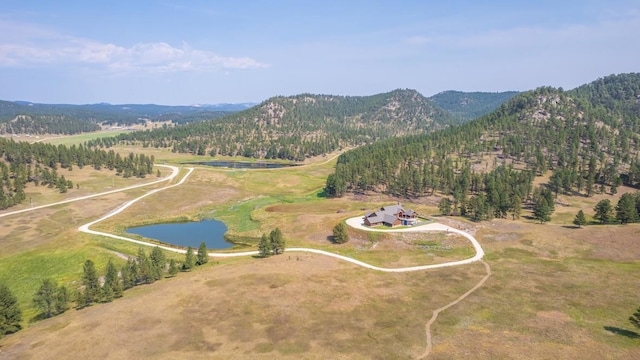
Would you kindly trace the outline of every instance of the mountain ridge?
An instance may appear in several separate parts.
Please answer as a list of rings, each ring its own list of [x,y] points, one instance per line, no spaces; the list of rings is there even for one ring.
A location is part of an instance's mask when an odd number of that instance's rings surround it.
[[[534,175],[540,175],[552,171],[551,186],[556,192],[578,192],[588,196],[597,191],[603,192],[607,189],[612,192],[621,184],[640,187],[640,73],[630,73],[603,77],[569,91],[560,88],[544,87],[521,93],[502,104],[498,109],[476,120],[437,133],[383,141],[344,153],[338,160],[335,173],[327,180],[327,194],[340,196],[346,192],[381,192],[403,197],[420,197],[438,193],[444,196],[453,196],[456,203],[463,204],[469,200],[468,194],[481,194],[489,177],[502,166],[516,168]],[[514,191],[507,188],[499,190],[507,196],[515,196]],[[521,201],[532,194],[526,192],[516,194]],[[495,159],[493,163],[481,160],[487,156]],[[488,199],[497,194],[482,194]]]
[[[115,141],[138,142],[160,147],[171,146],[173,151],[197,154],[243,156],[268,159],[275,158],[302,161],[305,157],[325,154],[343,147],[357,146],[389,137],[438,130],[455,124],[455,120],[450,114],[436,106],[427,98],[415,90],[398,89],[389,92],[367,96],[351,96],[304,94],[272,97],[249,109],[212,121],[193,123],[170,129],[158,129],[119,135]],[[113,141],[104,139],[100,145],[113,145]]]

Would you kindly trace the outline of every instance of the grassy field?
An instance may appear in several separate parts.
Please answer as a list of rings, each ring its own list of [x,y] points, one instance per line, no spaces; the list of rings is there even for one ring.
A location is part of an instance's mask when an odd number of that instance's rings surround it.
[[[108,212],[147,190],[136,190],[1,219],[0,238],[0,280],[8,284],[21,301],[27,329],[0,341],[0,358],[84,357],[169,359],[178,357],[205,358],[409,359],[421,354],[425,346],[424,326],[432,311],[456,299],[485,276],[482,264],[405,274],[384,274],[318,255],[288,253],[266,259],[244,258],[216,260],[196,271],[129,290],[123,299],[78,311],[72,310],[51,320],[29,323],[36,314],[30,299],[43,277],[51,277],[71,287],[77,286],[85,259],[93,259],[102,273],[108,259],[123,263],[118,254],[135,254],[139,246],[76,232],[76,227]],[[586,197],[560,197],[551,222],[542,225],[524,217],[521,221],[501,220],[473,223],[457,218],[440,217],[435,220],[474,233],[486,251],[493,274],[485,286],[454,307],[443,312],[433,327],[433,359],[465,358],[491,359],[502,358],[590,358],[633,359],[640,355],[639,344],[626,319],[639,305],[640,225],[588,226],[579,230],[570,225],[579,208],[590,214],[598,199],[611,198],[613,202],[628,189],[621,188],[615,197],[605,194]],[[466,240],[452,234],[412,234],[368,233],[350,229],[351,240],[342,246],[330,243],[331,229],[339,222],[397,200],[384,197],[325,199],[320,191],[335,162],[319,158],[302,167],[265,170],[229,170],[198,167],[185,184],[143,199],[122,213],[92,228],[123,234],[125,227],[181,219],[216,218],[226,223],[232,235],[251,240],[279,226],[289,246],[313,247],[351,256],[376,265],[394,267],[443,262],[469,257],[474,253]],[[155,155],[158,162],[178,163],[195,159],[162,149],[121,148],[118,152],[139,151]],[[79,190],[96,191],[114,181],[107,173],[85,174]],[[437,208],[415,203],[407,205],[424,215],[437,214]],[[37,201],[49,201],[58,195],[45,193]]]
[[[93,132],[67,136],[57,136],[53,135],[49,136],[42,136],[32,141],[39,141],[56,145],[63,145],[67,146],[83,144],[87,141],[95,139],[101,137],[109,137],[116,136],[120,134],[130,132],[130,130],[125,130],[122,129],[118,130],[105,130]]]

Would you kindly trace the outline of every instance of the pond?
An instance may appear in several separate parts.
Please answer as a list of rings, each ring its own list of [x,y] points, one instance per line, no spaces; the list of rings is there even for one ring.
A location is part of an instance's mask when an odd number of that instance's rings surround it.
[[[208,249],[229,249],[234,245],[223,238],[227,228],[225,224],[216,220],[204,220],[196,222],[184,222],[157,224],[127,228],[126,232],[139,235],[159,241],[168,244],[186,247],[190,246],[197,250],[201,242],[205,242]]]
[[[189,164],[202,165],[216,167],[221,167],[239,169],[269,169],[291,167],[299,166],[299,164],[283,163],[257,162],[245,162],[223,161],[205,161],[201,162],[186,162],[182,164]]]

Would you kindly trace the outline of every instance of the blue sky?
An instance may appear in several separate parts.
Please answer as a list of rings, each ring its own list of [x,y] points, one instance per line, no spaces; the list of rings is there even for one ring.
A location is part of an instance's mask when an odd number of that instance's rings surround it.
[[[119,0],[65,1],[1,0],[0,5],[0,99],[53,103],[150,103],[174,105],[232,102],[259,102],[272,96],[305,93],[348,95],[368,95],[404,88],[416,89],[427,96],[446,90],[477,91],[529,90],[539,86],[572,88],[610,74],[640,71],[640,1],[619,0],[597,1],[500,1],[358,1],[177,1]]]

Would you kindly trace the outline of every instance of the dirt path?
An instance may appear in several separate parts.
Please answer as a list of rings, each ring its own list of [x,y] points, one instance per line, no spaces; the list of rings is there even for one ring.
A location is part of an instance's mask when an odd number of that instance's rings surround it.
[[[155,166],[165,167],[173,170],[169,176],[150,182],[142,184],[134,185],[127,187],[94,194],[65,200],[53,203],[47,204],[25,209],[14,211],[4,213],[0,214],[0,218],[8,216],[15,215],[48,207],[64,204],[88,199],[100,196],[117,193],[133,189],[147,186],[171,180],[177,176],[179,172],[179,168],[173,166],[156,164]]]
[[[457,304],[466,298],[472,293],[484,285],[491,275],[491,269],[489,265],[485,261],[481,261],[485,266],[486,271],[486,275],[472,288],[468,291],[452,302],[433,311],[431,319],[427,322],[425,326],[426,338],[427,345],[424,353],[417,358],[422,359],[427,357],[429,355],[432,348],[431,325],[435,322],[440,312],[441,312]]]
[[[439,223],[430,223],[425,225],[406,228],[382,230],[369,228],[362,224],[362,217],[355,217],[345,221],[349,226],[368,231],[401,232],[420,232],[427,231],[452,232],[462,235],[472,243],[476,253],[473,257],[462,260],[436,264],[398,268],[386,268],[373,265],[345,256],[318,249],[306,248],[286,248],[285,252],[303,252],[314,253],[332,257],[358,265],[369,269],[386,272],[408,272],[463,265],[477,261],[481,261],[485,266],[487,273],[480,282],[471,289],[452,302],[434,311],[432,317],[425,325],[427,345],[425,351],[419,358],[423,358],[429,355],[432,345],[430,328],[437,318],[439,313],[457,304],[483,285],[491,275],[491,270],[488,264],[481,260],[484,256],[484,251],[476,239],[468,233]],[[79,231],[91,234],[104,236],[148,246],[157,246],[157,245],[134,239],[98,231],[90,230],[89,227],[113,216],[120,213],[141,199],[154,194],[183,184],[192,173],[195,168],[188,168],[188,172],[178,183],[152,190],[139,197],[129,201],[98,219],[78,227]],[[172,168],[173,172],[169,177],[145,184],[137,185],[125,188],[68,200],[52,204],[44,205],[39,207],[17,211],[0,215],[7,216],[46,207],[87,199],[93,197],[122,191],[154,184],[167,180],[173,179],[180,170],[176,167],[165,165],[157,165]],[[226,253],[209,252],[210,257],[232,257],[257,255],[259,251],[250,251],[246,252]],[[186,250],[163,246],[158,246],[166,250],[185,254]]]

